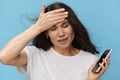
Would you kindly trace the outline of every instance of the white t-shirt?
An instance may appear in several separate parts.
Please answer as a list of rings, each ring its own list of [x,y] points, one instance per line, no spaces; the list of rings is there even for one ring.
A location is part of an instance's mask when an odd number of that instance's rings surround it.
[[[88,75],[88,71],[89,67],[93,64],[96,58],[96,56],[90,53],[86,52],[82,50],[80,50],[80,53],[74,56],[65,56],[58,53],[52,48],[49,49],[51,50],[45,51],[43,49],[39,49],[34,46],[28,46],[24,49],[27,54],[28,58],[28,61],[27,68],[23,67],[17,67],[20,73],[27,76],[29,80],[89,80],[87,79]]]

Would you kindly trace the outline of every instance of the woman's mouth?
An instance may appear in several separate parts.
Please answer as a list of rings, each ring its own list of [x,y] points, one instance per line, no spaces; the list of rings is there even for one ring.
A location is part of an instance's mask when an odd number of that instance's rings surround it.
[[[58,40],[58,42],[63,43],[61,44],[65,44],[66,43],[68,38],[66,38]]]

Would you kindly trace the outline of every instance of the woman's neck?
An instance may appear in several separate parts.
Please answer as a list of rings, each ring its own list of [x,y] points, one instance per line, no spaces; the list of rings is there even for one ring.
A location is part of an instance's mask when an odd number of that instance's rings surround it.
[[[60,48],[54,47],[55,50],[60,54],[66,56],[73,56],[79,53],[80,51],[80,50],[75,48],[71,46],[67,48]]]

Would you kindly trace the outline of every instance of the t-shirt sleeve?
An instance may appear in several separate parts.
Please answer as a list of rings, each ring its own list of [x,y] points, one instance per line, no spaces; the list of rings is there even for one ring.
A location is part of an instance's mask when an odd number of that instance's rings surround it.
[[[29,76],[31,69],[30,71],[31,67],[31,65],[34,63],[32,62],[34,55],[33,56],[34,51],[34,48],[36,47],[32,46],[28,46],[24,48],[24,50],[26,53],[28,58],[27,65],[25,66],[17,66],[17,70],[20,71],[18,72],[24,76]]]

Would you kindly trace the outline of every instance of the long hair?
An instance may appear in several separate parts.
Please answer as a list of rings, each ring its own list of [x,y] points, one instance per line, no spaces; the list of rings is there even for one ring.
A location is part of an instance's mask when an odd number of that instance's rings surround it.
[[[86,29],[83,25],[79,20],[76,15],[70,7],[69,7],[65,4],[58,2],[56,2],[52,4],[47,7],[45,12],[47,12],[57,9],[62,8],[66,9],[64,10],[69,12],[67,13],[69,13],[67,18],[66,19],[68,20],[72,27],[74,32],[75,36],[72,42],[72,46],[78,49],[80,49],[90,52],[94,54],[99,53],[96,49],[96,48],[91,41],[87,31]],[[33,45],[37,47],[37,48],[41,48],[47,51],[47,50],[51,49],[49,48],[53,46],[53,45],[50,40],[49,38],[46,38],[45,31],[41,33],[33,39]]]

